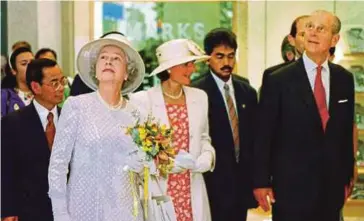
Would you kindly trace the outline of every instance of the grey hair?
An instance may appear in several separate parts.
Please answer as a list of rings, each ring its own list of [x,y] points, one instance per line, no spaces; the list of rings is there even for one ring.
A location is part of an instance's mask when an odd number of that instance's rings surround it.
[[[334,19],[332,29],[333,34],[338,34],[340,32],[341,28],[341,22],[339,18],[335,15],[334,14]]]

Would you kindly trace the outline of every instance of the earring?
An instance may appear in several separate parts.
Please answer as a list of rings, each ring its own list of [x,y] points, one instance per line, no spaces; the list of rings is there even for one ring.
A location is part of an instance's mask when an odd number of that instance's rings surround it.
[[[167,72],[170,73],[172,72],[168,69]]]

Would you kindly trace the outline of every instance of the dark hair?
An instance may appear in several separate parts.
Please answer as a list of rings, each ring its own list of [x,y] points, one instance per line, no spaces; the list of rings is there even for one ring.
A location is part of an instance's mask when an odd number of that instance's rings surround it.
[[[161,72],[156,75],[161,81],[162,82],[163,82],[169,79],[170,77],[170,76],[167,70],[165,70]]]
[[[122,33],[117,31],[111,31],[106,33],[105,33],[99,38],[104,38],[105,37],[112,34],[118,34],[122,36],[126,36]]]
[[[210,55],[215,47],[219,46],[220,45],[224,45],[228,46],[232,48],[236,51],[237,47],[236,35],[230,30],[226,28],[216,28],[207,33],[207,34],[204,39],[204,49],[206,53],[206,54]]]
[[[304,16],[300,16],[295,19],[291,25],[290,35],[295,38],[296,38],[297,32],[297,23],[302,19],[308,18],[310,16],[306,15],[302,15]]]
[[[15,51],[16,49],[24,47],[29,48],[30,51],[32,49],[30,43],[29,43],[26,41],[19,41],[15,42],[12,46],[12,51]]]
[[[281,55],[282,57],[285,62],[288,62],[291,61],[287,58],[286,53],[287,51],[291,51],[295,56],[296,51],[295,53],[295,48],[290,44],[288,40],[288,36],[285,36],[285,37],[282,42],[281,47]]]
[[[334,55],[335,51],[336,51],[336,47],[331,47],[329,50],[330,56]]]
[[[31,82],[37,82],[40,84],[42,84],[43,77],[43,69],[49,67],[53,67],[57,65],[57,63],[56,61],[44,58],[39,58],[41,59],[37,59],[33,60],[28,64],[26,72],[26,82],[29,89],[34,93],[34,92],[31,87]]]
[[[52,49],[48,48],[42,48],[38,50],[35,56],[35,59],[39,59],[41,55],[42,55],[48,52],[52,53],[55,59],[57,60],[57,56],[56,52]]]
[[[18,55],[23,53],[28,52],[33,54],[31,50],[29,48],[25,47],[21,47],[19,48],[18,48],[14,51],[12,53],[10,57],[10,65],[12,66],[10,66],[13,70],[17,71],[16,64],[16,59]]]

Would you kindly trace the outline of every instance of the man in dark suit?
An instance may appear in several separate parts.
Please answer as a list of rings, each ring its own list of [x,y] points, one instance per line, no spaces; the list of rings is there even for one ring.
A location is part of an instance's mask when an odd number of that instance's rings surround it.
[[[2,143],[1,164],[1,216],[4,221],[53,221],[51,202],[48,196],[48,167],[51,150],[59,113],[57,106],[62,101],[64,88],[68,83],[60,68],[55,61],[47,59],[37,59],[29,62],[26,73],[26,81],[28,86],[32,91],[34,95],[34,99],[30,105],[16,112],[14,112],[2,118],[1,123],[1,138]]]
[[[305,21],[308,17],[308,15],[302,15],[304,16],[297,17],[292,23],[290,32],[288,36],[288,40],[290,44],[294,47],[295,47],[295,54],[297,59],[301,57],[304,51],[304,43],[305,25]],[[284,62],[277,65],[271,67],[265,70],[263,74],[262,81],[262,85],[264,85],[264,83],[268,75],[269,75],[280,68],[281,68],[292,62]]]
[[[209,32],[204,39],[204,47],[207,54],[212,56],[208,61],[210,71],[192,84],[194,86],[203,90],[207,93],[209,100],[209,130],[213,145],[216,151],[216,163],[215,170],[210,173],[205,173],[205,179],[210,203],[212,219],[214,221],[239,221],[246,220],[247,214],[247,209],[257,205],[254,199],[252,189],[252,169],[251,165],[253,140],[253,122],[257,101],[257,95],[255,90],[248,84],[246,79],[231,74],[236,61],[235,56],[237,45],[235,34],[229,30],[224,28],[217,28]]]
[[[340,217],[340,211],[348,194],[350,189],[354,163],[353,148],[354,92],[353,75],[341,66],[328,62],[329,49],[337,44],[339,39],[340,21],[337,17],[327,11],[316,11],[308,18],[305,33],[305,52],[299,60],[287,66],[276,71],[269,76],[263,88],[258,107],[257,126],[254,150],[254,194],[261,207],[265,210],[269,210],[268,197],[273,204],[273,220],[284,221],[338,221]]]

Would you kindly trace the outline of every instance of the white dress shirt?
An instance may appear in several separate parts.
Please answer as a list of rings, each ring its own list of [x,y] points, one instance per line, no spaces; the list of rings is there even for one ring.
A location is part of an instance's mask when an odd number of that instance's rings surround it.
[[[50,111],[47,109],[37,102],[36,99],[33,99],[33,102],[36,110],[38,114],[42,124],[44,131],[46,130],[46,126],[48,123],[47,117],[49,113],[49,112],[52,112],[54,117],[53,116],[53,120],[56,128],[57,124],[58,118],[57,107],[56,105],[51,111]]]
[[[303,57],[303,61],[304,65],[312,90],[314,91],[315,80],[317,72],[317,67],[319,66],[306,55],[306,52],[304,52]],[[321,77],[322,75],[322,80],[326,95],[326,101],[327,107],[329,107],[330,89],[330,71],[328,65],[328,60],[327,60],[320,66],[322,66]]]
[[[229,114],[229,111],[226,98],[225,93],[224,85],[227,84],[229,87],[229,91],[231,98],[232,98],[235,110],[237,113],[236,102],[234,92],[234,88],[232,82],[232,76],[230,76],[229,80],[226,82],[225,82],[219,78],[216,74],[211,71],[210,71],[221,93],[224,100],[225,105],[227,113]]]

